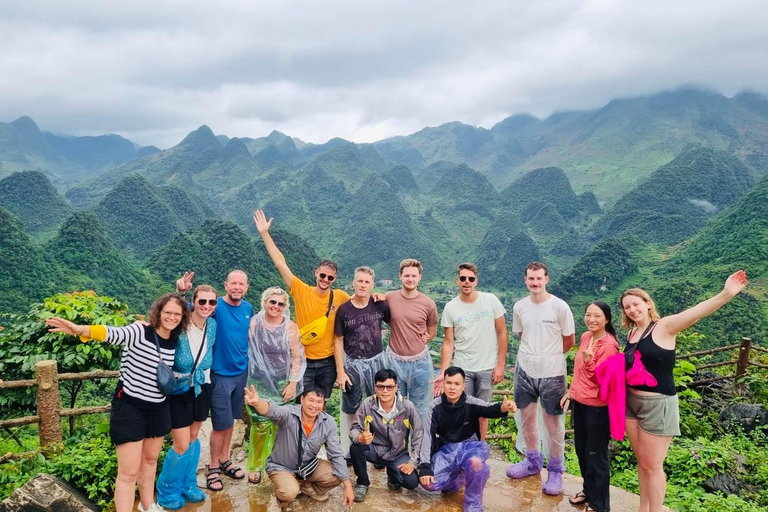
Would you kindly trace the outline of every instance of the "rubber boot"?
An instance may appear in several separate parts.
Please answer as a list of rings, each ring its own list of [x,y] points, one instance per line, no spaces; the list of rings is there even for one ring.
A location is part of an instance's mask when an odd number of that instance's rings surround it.
[[[531,452],[527,452],[525,459],[520,462],[508,466],[506,473],[509,478],[517,479],[540,474],[543,467],[543,456],[539,450]]]
[[[564,459],[562,458],[552,458],[549,460],[547,465],[548,475],[546,482],[542,488],[542,492],[548,495],[559,495],[563,493],[562,475],[565,471],[564,463]]]
[[[184,455],[180,455],[171,449],[167,452],[162,469],[157,481],[157,504],[162,507],[167,509],[174,510],[179,509],[185,506],[186,502],[181,493],[182,484],[186,470],[188,450]]]
[[[200,456],[201,448],[199,438],[190,444],[186,453],[187,465],[182,484],[182,497],[188,502],[201,502],[205,500],[206,494],[198,488],[196,474]]]

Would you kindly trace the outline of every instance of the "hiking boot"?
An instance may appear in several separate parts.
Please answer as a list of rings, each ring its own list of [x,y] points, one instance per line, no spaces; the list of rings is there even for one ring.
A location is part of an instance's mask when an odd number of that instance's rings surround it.
[[[509,478],[517,479],[540,474],[543,467],[543,457],[540,451],[536,451],[532,452],[527,452],[525,459],[520,462],[508,466],[506,473]]]
[[[360,503],[364,502],[368,491],[368,486],[362,485],[355,485],[354,490],[354,501]]]
[[[387,482],[387,486],[390,491],[396,491],[401,490],[402,486],[399,482],[388,480]]]

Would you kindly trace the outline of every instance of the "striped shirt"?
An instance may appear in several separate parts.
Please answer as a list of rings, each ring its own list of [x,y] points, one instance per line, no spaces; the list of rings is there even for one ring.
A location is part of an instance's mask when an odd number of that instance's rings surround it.
[[[123,384],[123,393],[135,401],[141,401],[137,405],[147,408],[155,408],[166,401],[166,397],[160,393],[157,383],[157,368],[159,361],[157,348],[154,341],[154,329],[150,326],[133,324],[123,327],[106,327],[106,342],[115,345],[122,345],[124,349],[122,355],[120,369],[120,379]],[[165,339],[158,335],[157,338],[163,360],[169,367],[173,366],[175,353],[176,339]]]

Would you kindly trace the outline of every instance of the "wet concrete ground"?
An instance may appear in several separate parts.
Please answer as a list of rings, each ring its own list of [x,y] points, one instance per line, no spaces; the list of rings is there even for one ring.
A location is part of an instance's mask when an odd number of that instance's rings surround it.
[[[569,475],[564,476],[564,495],[555,497],[547,496],[541,492],[541,486],[546,476],[545,470],[541,476],[514,481],[506,477],[505,471],[508,464],[502,460],[490,459],[491,475],[484,494],[484,511],[550,512],[583,510],[585,506],[575,507],[568,503],[568,497],[581,490],[581,478]],[[461,512],[463,500],[463,491],[453,494],[430,493],[419,487],[414,491],[389,491],[386,486],[386,470],[375,470],[369,463],[370,488],[364,503],[354,503],[352,509],[359,512],[381,511]],[[206,491],[209,497],[203,503],[189,504],[180,511],[187,512],[281,512],[273,495],[273,487],[265,473],[261,485],[248,484],[247,479],[235,480],[222,476],[224,489],[218,492]],[[344,509],[342,502],[342,487],[331,491],[331,498],[322,504],[302,494],[285,511],[337,512]],[[615,512],[632,512],[638,509],[639,497],[620,489],[611,487],[611,509]],[[244,426],[238,421],[233,439],[233,458],[239,466],[245,468],[245,453],[242,448]],[[202,451],[198,480],[200,486],[205,490],[204,465],[208,460],[208,439],[209,425],[204,425],[201,435]]]

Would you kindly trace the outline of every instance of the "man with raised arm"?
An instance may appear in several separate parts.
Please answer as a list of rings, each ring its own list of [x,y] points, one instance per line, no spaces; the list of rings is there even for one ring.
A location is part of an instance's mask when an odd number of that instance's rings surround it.
[[[243,390],[246,384],[248,359],[248,334],[253,308],[249,302],[243,299],[248,290],[248,278],[245,272],[238,270],[232,270],[223,284],[227,294],[217,299],[217,306],[212,316],[216,321],[216,342],[213,347],[211,373],[211,414],[212,430],[210,438],[210,464],[206,476],[208,489],[216,491],[223,487],[219,474],[223,474],[234,479],[242,479],[246,475],[242,469],[233,465],[229,457],[234,421],[242,416],[244,395]],[[178,293],[186,294],[192,287],[193,272],[187,272],[175,283]]]
[[[288,266],[284,256],[277,247],[269,232],[273,218],[267,219],[262,210],[257,210],[253,217],[256,227],[264,242],[266,250],[294,300],[297,325],[302,329],[327,314],[327,323],[322,333],[318,333],[316,340],[305,346],[307,365],[303,380],[304,389],[311,383],[323,388],[326,400],[330,395],[337,378],[333,339],[334,322],[339,306],[349,300],[349,295],[341,290],[334,290],[330,287],[337,276],[338,269],[335,262],[328,260],[321,260],[314,272],[316,280],[315,287],[310,286],[294,275]]]
[[[343,505],[350,508],[355,497],[348,469],[341,452],[336,423],[331,415],[323,411],[325,403],[324,390],[316,385],[306,387],[300,397],[300,404],[280,405],[260,398],[254,386],[245,390],[245,402],[259,413],[277,424],[278,428],[273,450],[267,460],[266,471],[275,488],[275,494],[280,508],[287,507],[301,492],[318,501],[327,501],[330,491],[341,483],[344,487]],[[327,460],[317,458],[322,445],[326,448]]]
[[[466,390],[468,395],[490,403],[492,387],[503,380],[508,346],[508,339],[505,316],[506,310],[494,294],[475,290],[478,283],[478,269],[473,263],[462,263],[458,266],[456,282],[460,290],[460,294],[445,305],[442,317],[442,325],[444,329],[444,338],[441,355],[441,371],[434,385],[434,395],[438,396],[442,391],[442,374],[450,365],[462,367],[466,375]],[[487,420],[480,419],[480,439],[484,441],[488,426]]]
[[[375,302],[371,296],[375,277],[374,271],[369,267],[358,267],[355,271],[353,283],[354,294],[350,300],[339,307],[334,326],[334,343],[336,358],[337,380],[342,393],[341,408],[343,413],[347,415],[346,422],[340,421],[343,429],[351,427],[362,400],[363,396],[372,396],[374,392],[374,374],[385,367],[382,338],[382,322],[390,323],[390,312],[386,301]],[[346,456],[350,447],[350,441],[346,431],[342,430],[342,446]]]
[[[566,391],[566,380],[567,368],[564,354],[575,344],[575,328],[573,316],[569,306],[562,300],[550,294],[546,289],[549,278],[547,266],[539,261],[527,264],[524,279],[530,295],[514,304],[513,310],[513,330],[518,334],[520,341],[515,374],[514,399],[521,412],[518,430],[524,438],[526,449],[526,459],[507,468],[507,475],[514,479],[540,474],[543,467],[543,458],[540,447],[537,401],[541,402],[542,416],[547,436],[549,451],[547,465],[548,477],[541,491],[549,495],[557,495],[563,493],[562,478],[564,471],[564,412],[560,403]]]
[[[418,290],[418,285],[422,277],[422,263],[415,259],[403,259],[400,264],[399,274],[402,285],[401,289],[387,292],[385,298],[390,309],[391,323],[389,344],[386,352],[387,364],[398,374],[398,388],[402,396],[409,399],[416,407],[423,421],[431,400],[430,387],[434,371],[428,343],[436,335],[438,320],[437,306],[433,300]]]
[[[484,488],[490,475],[490,467],[486,462],[490,455],[488,444],[480,439],[480,419],[501,418],[516,412],[515,404],[504,397],[501,403],[489,403],[465,394],[465,373],[460,367],[449,367],[444,372],[442,382],[443,393],[431,403],[424,426],[424,435],[419,461],[420,482],[424,488],[430,491],[457,492],[466,484],[463,512],[481,512]]]

